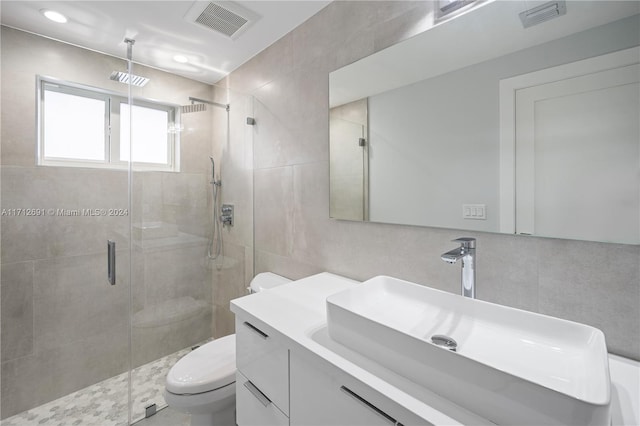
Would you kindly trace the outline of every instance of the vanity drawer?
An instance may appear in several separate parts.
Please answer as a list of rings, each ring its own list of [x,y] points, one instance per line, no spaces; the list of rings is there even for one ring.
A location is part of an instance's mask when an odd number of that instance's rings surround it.
[[[282,336],[262,323],[246,318],[236,317],[236,368],[288,417],[289,411],[289,352]]]
[[[424,425],[431,424],[390,399],[316,356],[308,352],[303,354],[292,351],[290,355],[291,381],[291,403],[290,424],[298,426],[326,426],[330,425],[373,426]]]
[[[249,380],[241,373],[237,370],[236,375],[236,410],[237,416],[236,420],[238,426],[251,426],[255,425],[266,426],[289,426],[289,420],[287,416],[278,409],[258,387]]]

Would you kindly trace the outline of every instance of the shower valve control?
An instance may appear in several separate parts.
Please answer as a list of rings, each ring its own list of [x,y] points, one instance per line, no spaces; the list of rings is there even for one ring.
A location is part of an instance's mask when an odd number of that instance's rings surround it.
[[[223,204],[221,209],[222,215],[221,213],[220,219],[223,225],[227,225],[232,226],[234,225],[234,205],[230,204]]]

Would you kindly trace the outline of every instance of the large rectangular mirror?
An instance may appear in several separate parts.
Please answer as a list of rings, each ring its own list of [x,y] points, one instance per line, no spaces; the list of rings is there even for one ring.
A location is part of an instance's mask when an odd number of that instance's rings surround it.
[[[416,36],[330,73],[330,213],[333,218],[573,239],[640,244],[640,3],[635,1],[570,1],[564,2],[496,1],[483,3]],[[527,17],[558,16],[531,25]]]

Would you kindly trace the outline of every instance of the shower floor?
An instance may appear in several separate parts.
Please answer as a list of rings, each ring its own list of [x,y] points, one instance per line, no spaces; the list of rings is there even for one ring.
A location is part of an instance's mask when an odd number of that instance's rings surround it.
[[[26,411],[0,421],[0,426],[21,426],[34,425],[57,426],[127,426],[127,413],[128,373],[123,373],[45,404]],[[181,357],[190,352],[191,348],[187,348],[169,355],[137,368],[132,371],[132,397],[133,401],[132,422],[145,418],[145,406],[155,403],[159,410],[167,405],[162,394],[165,384],[165,377],[169,370]]]

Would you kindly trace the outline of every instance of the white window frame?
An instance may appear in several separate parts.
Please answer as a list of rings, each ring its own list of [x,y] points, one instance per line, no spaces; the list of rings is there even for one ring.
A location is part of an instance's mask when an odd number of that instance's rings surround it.
[[[51,77],[37,76],[37,163],[41,166],[74,167],[101,168],[123,170],[128,169],[130,163],[133,170],[140,171],[179,171],[179,165],[180,137],[179,132],[167,132],[168,162],[164,164],[120,161],[120,103],[129,104],[127,95],[98,88],[65,81]],[[74,159],[45,157],[44,98],[46,89],[73,95],[96,99],[105,100],[105,160]],[[135,97],[132,105],[164,111],[168,112],[168,126],[180,129],[180,109],[178,105],[160,102],[150,99],[139,98]]]

